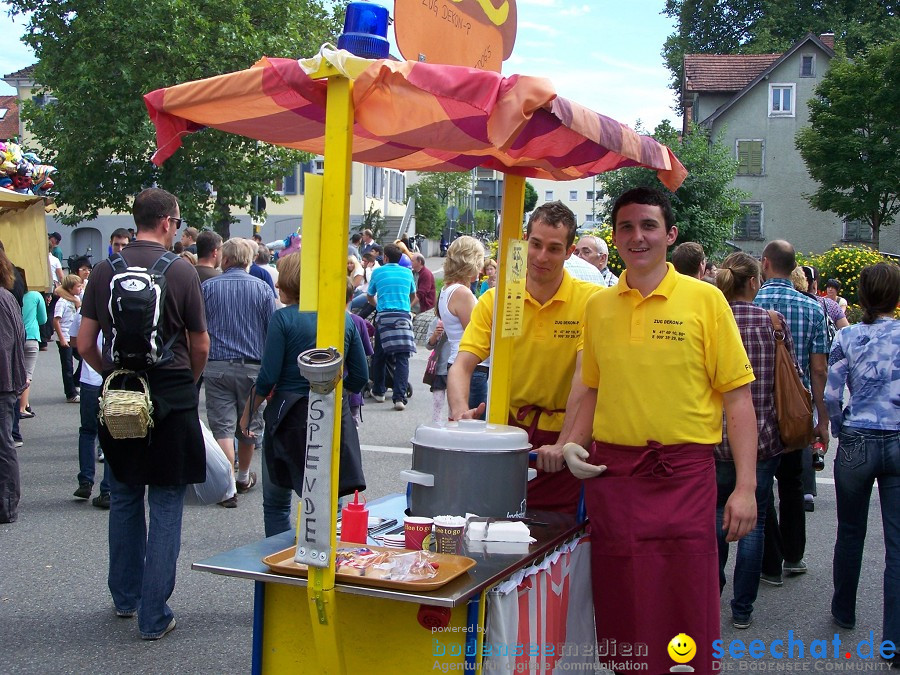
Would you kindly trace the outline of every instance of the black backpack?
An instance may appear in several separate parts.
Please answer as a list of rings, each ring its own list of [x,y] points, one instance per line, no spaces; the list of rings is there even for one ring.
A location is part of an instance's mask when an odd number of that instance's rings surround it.
[[[119,252],[108,259],[114,271],[110,284],[109,311],[112,325],[110,347],[112,359],[118,368],[142,372],[171,361],[174,356],[171,350],[177,334],[164,343],[162,333],[166,292],[165,271],[179,256],[167,250],[150,269],[129,265]]]

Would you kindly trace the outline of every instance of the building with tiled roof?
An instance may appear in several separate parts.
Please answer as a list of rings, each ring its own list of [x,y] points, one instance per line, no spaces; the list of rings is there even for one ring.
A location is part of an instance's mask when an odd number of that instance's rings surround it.
[[[689,54],[684,57],[683,93],[684,131],[692,121],[709,130],[712,136],[733,149],[739,168],[733,185],[747,193],[745,214],[735,225],[733,242],[742,249],[758,255],[769,241],[782,238],[792,242],[799,252],[822,251],[842,242],[868,242],[872,240],[871,228],[860,222],[843,222],[836,214],[814,210],[803,196],[814,192],[817,185],[810,176],[794,142],[797,132],[808,123],[808,101],[826,73],[834,54],[834,34],[816,35],[808,34],[782,54],[737,55],[733,54]],[[880,246],[885,252],[900,253],[900,228],[882,228]]]
[[[19,118],[19,110],[17,96],[0,96],[0,141],[3,141],[18,137],[20,133]]]
[[[35,63],[12,73],[3,76],[3,81],[12,80],[26,80],[33,83],[33,74],[35,67]]]

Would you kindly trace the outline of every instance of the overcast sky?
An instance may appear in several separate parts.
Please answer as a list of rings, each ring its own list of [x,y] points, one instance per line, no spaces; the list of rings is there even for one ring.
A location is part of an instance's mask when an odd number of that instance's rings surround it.
[[[663,64],[660,54],[664,40],[673,30],[672,21],[660,14],[665,0],[594,0],[590,2],[576,2],[572,0],[517,0],[519,24],[514,52],[502,69],[505,74],[517,73],[547,77],[554,83],[558,93],[587,107],[631,126],[640,118],[645,129],[652,130],[664,118],[680,129],[680,119],[673,110],[674,94],[668,87],[669,75]],[[10,19],[4,12],[0,17],[0,35],[4,35],[3,48],[0,52],[0,73],[7,74],[34,63],[34,56],[30,49],[16,39],[24,33],[24,21]],[[0,81],[0,95],[15,93],[8,85]],[[380,4],[391,7],[389,0],[381,0]],[[250,55],[248,65],[259,56]]]

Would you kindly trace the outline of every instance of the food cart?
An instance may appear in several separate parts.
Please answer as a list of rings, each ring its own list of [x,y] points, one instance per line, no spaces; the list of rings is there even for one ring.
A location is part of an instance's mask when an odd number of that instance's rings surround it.
[[[157,131],[157,164],[175,153],[184,135],[210,127],[326,156],[324,177],[307,176],[302,268],[319,282],[302,284],[301,309],[318,309],[318,346],[324,349],[342,345],[350,160],[403,170],[460,171],[482,166],[506,172],[499,250],[500,268],[496,298],[488,422],[506,424],[512,361],[511,338],[521,329],[525,247],[521,240],[525,176],[567,180],[628,166],[652,167],[666,186],[675,190],[687,173],[669,149],[619,123],[557,96],[549,80],[524,76],[503,77],[494,72],[411,61],[360,58],[340,49],[324,48],[315,58],[300,60],[263,58],[250,69],[152,92],[144,98]],[[263,559],[295,544],[290,532],[197,562],[193,568],[255,581],[253,672],[410,672],[468,670],[480,673],[484,665],[487,595],[498,584],[512,580],[543,559],[586,565],[576,573],[589,578],[586,559],[579,555],[578,538],[584,525],[569,515],[530,512],[526,515],[541,524],[530,531],[537,541],[521,553],[463,550],[476,565],[438,589],[380,588],[335,579],[335,566],[309,567],[308,578],[273,573]],[[402,520],[406,500],[396,494],[369,504],[372,515]],[[332,415],[331,496],[337,493],[339,415]],[[507,642],[534,644],[547,633],[546,627],[507,637]],[[319,543],[324,560],[335,550],[335,526],[331,521],[328,541]],[[321,231],[331,224],[326,243]],[[581,593],[572,606],[591,594]],[[340,381],[334,395],[340,400]]]

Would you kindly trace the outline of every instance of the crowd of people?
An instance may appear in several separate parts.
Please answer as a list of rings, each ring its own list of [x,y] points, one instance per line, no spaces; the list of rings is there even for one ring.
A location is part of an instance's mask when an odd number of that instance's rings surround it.
[[[626,268],[618,278],[608,267],[609,247],[601,237],[576,237],[575,214],[558,201],[534,209],[525,229],[527,256],[522,334],[514,339],[508,423],[525,430],[535,451],[537,476],[528,487],[529,508],[575,513],[582,495],[594,531],[592,574],[618,582],[594,586],[598,636],[623,643],[661,641],[684,631],[695,638],[701,663],[719,632],[719,596],[726,588],[725,568],[731,544],[737,542],[730,604],[735,628],[749,628],[760,582],[781,586],[785,577],[805,574],[806,513],[816,507],[812,446],[792,452],[781,443],[775,405],[775,338],[781,335],[815,407],[814,435],[821,449],[838,436],[835,476],[838,519],[831,612],[837,626],[852,628],[871,489],[879,481],[888,560],[884,581],[884,638],[900,644],[900,508],[895,489],[900,478],[900,327],[892,315],[900,297],[900,267],[883,262],[864,269],[858,283],[863,322],[849,326],[836,279],[819,295],[819,270],[798,265],[790,242],[770,241],[759,259],[738,251],[712,266],[699,243],[683,242],[667,257],[679,234],[667,196],[641,187],[619,196],[612,211],[613,242]],[[239,496],[262,484],[265,534],[289,530],[291,494],[302,490],[306,417],[309,385],[296,366],[298,354],[316,345],[316,312],[299,311],[302,239],[293,235],[279,245],[184,228],[175,196],[153,187],[136,196],[133,209],[136,231],[114,231],[108,253],[132,266],[150,268],[169,250],[178,255],[165,269],[166,293],[159,327],[173,358],[146,372],[154,408],[154,431],[144,439],[118,439],[97,419],[99,390],[116,363],[110,348],[112,263],[75,260],[65,275],[58,257],[59,234],[49,236],[51,294],[27,293],[27,280],[0,249],[0,522],[16,521],[20,489],[16,457],[21,421],[36,416],[28,395],[39,350],[56,335],[64,398],[81,406],[76,499],[92,498],[98,457],[106,460],[95,506],[109,510],[109,587],[118,616],[137,616],[141,638],[158,640],[176,626],[168,601],[174,586],[185,486],[206,479],[204,422],[233,470],[233,489],[218,503],[225,508],[239,507]],[[351,238],[347,259],[340,495],[365,488],[357,426],[362,423],[363,392],[401,412],[408,406],[410,355],[416,351],[414,316],[435,314],[427,332],[433,423],[485,416],[498,266],[475,237],[459,236],[447,248],[440,291],[424,257],[401,240],[381,246],[366,229]],[[250,469],[256,452],[262,452],[261,477]],[[205,422],[199,415],[199,390],[205,391]],[[145,498],[150,506],[149,528],[144,521]]]

